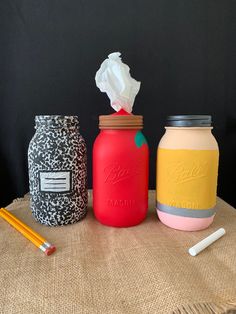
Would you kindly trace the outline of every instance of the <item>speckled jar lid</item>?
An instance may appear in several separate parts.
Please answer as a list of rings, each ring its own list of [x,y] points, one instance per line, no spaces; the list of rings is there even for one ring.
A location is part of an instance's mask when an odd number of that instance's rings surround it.
[[[78,116],[74,116],[56,115],[38,115],[36,116],[35,117],[35,128],[41,127],[56,128],[72,128],[79,127],[79,123]]]

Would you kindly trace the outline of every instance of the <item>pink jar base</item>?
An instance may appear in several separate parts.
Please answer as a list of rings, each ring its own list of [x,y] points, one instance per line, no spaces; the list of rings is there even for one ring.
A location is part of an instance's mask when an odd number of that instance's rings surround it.
[[[160,220],[165,225],[174,229],[185,231],[197,231],[205,229],[209,227],[213,221],[215,215],[212,216],[207,218],[198,218],[182,217],[165,213],[157,209],[157,213]]]

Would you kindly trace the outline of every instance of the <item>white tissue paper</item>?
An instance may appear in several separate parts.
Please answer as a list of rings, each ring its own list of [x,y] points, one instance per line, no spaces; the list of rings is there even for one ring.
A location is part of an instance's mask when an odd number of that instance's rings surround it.
[[[104,60],[96,74],[95,79],[97,87],[99,88],[101,92],[106,92],[110,100],[111,105],[114,110],[119,111],[121,108],[128,112],[132,112],[132,109],[135,98],[140,88],[141,83],[132,78],[130,74],[130,69],[127,65],[123,63],[120,57],[121,53],[119,52],[115,52],[108,55],[108,59]]]

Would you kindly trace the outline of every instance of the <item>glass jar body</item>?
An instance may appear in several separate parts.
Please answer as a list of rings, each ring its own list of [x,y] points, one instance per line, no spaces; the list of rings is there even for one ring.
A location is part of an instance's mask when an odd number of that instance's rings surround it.
[[[85,216],[87,212],[87,164],[86,145],[83,138],[78,131],[78,127],[68,122],[64,123],[63,117],[59,116],[46,116],[47,120],[44,116],[38,116],[42,118],[37,124],[36,132],[29,144],[28,155],[29,178],[31,202],[31,209],[34,217],[39,222],[50,226],[71,224],[77,222]],[[73,121],[75,117],[69,116]],[[51,125],[51,119],[53,119],[53,124]],[[45,118],[48,122],[45,124]]]
[[[148,206],[148,185],[149,163],[149,152],[146,140],[141,131],[128,129],[118,130],[101,130],[94,143],[93,150],[93,203],[94,213],[97,219],[102,223],[106,225],[118,227],[127,227],[139,224],[146,217]]]
[[[157,151],[157,212],[160,220],[168,226],[176,229],[190,231],[205,229],[212,223],[215,213],[219,153],[217,142],[211,132],[212,127],[166,127],[166,131],[159,144]]]

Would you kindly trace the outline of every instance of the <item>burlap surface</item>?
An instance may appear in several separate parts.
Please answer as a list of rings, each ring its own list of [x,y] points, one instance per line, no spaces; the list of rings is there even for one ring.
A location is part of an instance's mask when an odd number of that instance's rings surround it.
[[[136,313],[236,313],[236,211],[222,200],[218,199],[218,213],[212,226],[206,230],[192,233],[173,230],[162,225],[157,219],[155,211],[155,201],[154,192],[150,192],[150,210],[147,219],[139,226],[123,229],[113,228],[104,226],[95,220],[90,206],[88,216],[82,221],[74,225],[63,227],[51,227],[43,226],[35,222],[30,212],[28,198],[21,199],[13,203],[8,207],[14,214],[36,230],[57,246],[57,253],[47,257],[4,221],[0,218],[0,313]],[[187,252],[188,248],[220,227],[225,227],[227,234],[196,257],[191,257]]]

